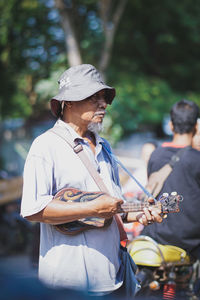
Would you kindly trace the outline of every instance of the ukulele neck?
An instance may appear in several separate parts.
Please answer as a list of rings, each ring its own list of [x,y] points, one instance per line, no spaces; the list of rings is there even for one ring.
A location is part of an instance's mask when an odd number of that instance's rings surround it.
[[[147,208],[151,206],[156,207],[157,205],[155,204],[151,205],[153,204],[143,203],[125,203],[121,205],[121,210],[122,208],[123,212],[135,212],[142,211],[145,207]]]

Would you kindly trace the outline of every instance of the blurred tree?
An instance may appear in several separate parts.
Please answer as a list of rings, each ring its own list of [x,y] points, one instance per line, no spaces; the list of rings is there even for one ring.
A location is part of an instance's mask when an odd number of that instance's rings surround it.
[[[0,4],[1,17],[0,22],[0,77],[1,81],[0,94],[0,119],[11,117],[28,117],[32,112],[34,107],[37,103],[37,96],[34,90],[34,85],[39,79],[48,77],[53,63],[58,59],[58,53],[63,53],[64,49],[62,31],[56,23],[56,17],[50,10],[48,1],[28,0],[23,0],[19,1],[15,0],[8,1],[2,0]]]
[[[90,21],[89,22],[89,27],[91,27],[87,29],[93,30],[97,33],[101,35],[101,41],[100,50],[97,66],[100,71],[104,74],[109,64],[111,56],[115,35],[118,26],[126,5],[127,0],[113,0],[85,1],[83,5],[83,1],[73,1],[55,0],[55,7],[58,9],[61,16],[61,22],[65,35],[65,45],[66,43],[68,61],[70,66],[81,64],[83,61],[80,49],[80,44],[88,43],[86,39],[86,41],[78,39],[78,37],[85,35],[80,34],[81,27],[85,28],[83,25],[84,23],[81,16],[86,15],[86,22]],[[79,30],[79,36],[77,33]]]
[[[156,131],[157,126],[162,123],[163,118],[168,111],[172,104],[182,96],[179,94],[174,92],[167,83],[163,80],[156,78],[144,76],[129,76],[125,73],[123,76],[123,85],[117,88],[117,94],[116,101],[114,101],[112,107],[110,111],[112,122],[112,124],[118,124],[121,129],[121,135],[126,136],[140,129],[141,130]],[[111,125],[110,127],[112,129]]]
[[[169,111],[170,106],[182,96],[186,97],[200,104],[200,88],[199,84],[200,68],[199,52],[200,44],[200,2],[196,0],[184,0],[176,3],[171,0],[136,0],[132,1],[124,0],[31,0],[1,0],[0,5],[0,77],[1,81],[0,92],[0,119],[11,117],[27,117],[41,111],[46,108],[49,98],[57,92],[57,80],[60,75],[67,67],[81,62],[94,64],[98,68],[107,76],[108,82],[117,88],[117,98],[106,117],[105,123],[107,132],[117,139],[123,134],[128,134],[137,129],[142,129],[144,125],[154,128],[160,123],[165,113]]]
[[[187,91],[191,90],[200,91],[199,79],[200,73],[200,4],[199,0],[186,0],[174,2],[173,0],[150,0],[148,1],[142,0],[129,1],[123,16],[123,22],[121,22],[115,42],[115,47],[116,51],[113,52],[112,64],[121,70],[125,70],[129,74],[142,73],[147,75],[161,78],[167,81],[171,87],[178,91]]]
[[[62,0],[55,0],[55,6],[59,11],[61,18],[61,22],[65,35],[65,41],[67,52],[68,61],[70,66],[79,65],[77,64],[82,64],[82,60],[80,51],[79,42],[77,39],[76,32],[75,34],[76,29],[74,26],[74,9],[75,3],[71,2],[73,1],[68,1],[66,2]]]

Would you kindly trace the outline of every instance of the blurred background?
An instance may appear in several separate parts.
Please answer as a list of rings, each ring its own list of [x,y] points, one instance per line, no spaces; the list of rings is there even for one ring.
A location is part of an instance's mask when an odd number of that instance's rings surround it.
[[[21,196],[23,168],[27,153],[34,138],[52,126],[55,121],[49,110],[49,99],[57,93],[58,87],[57,80],[64,70],[71,66],[82,63],[91,63],[99,69],[108,84],[116,87],[117,95],[104,120],[104,135],[112,144],[115,152],[129,170],[134,171],[142,166],[142,146],[148,142],[160,143],[171,138],[168,125],[169,111],[173,103],[183,98],[195,101],[200,106],[200,2],[196,0],[175,1],[171,0],[83,0],[0,0],[0,7],[0,130],[0,257],[1,264],[7,267],[12,263],[19,272],[21,265],[28,273],[37,266],[38,242],[39,237],[38,224],[29,223],[20,217],[19,212]],[[122,184],[126,184],[127,179],[121,172]]]

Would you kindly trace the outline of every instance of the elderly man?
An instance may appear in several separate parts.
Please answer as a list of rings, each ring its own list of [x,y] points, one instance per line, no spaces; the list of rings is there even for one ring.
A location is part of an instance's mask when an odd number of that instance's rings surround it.
[[[65,201],[59,201],[53,197],[59,191],[64,188],[71,188],[78,189],[80,193],[89,192],[84,196],[90,198],[90,193],[100,191],[88,170],[67,142],[50,130],[36,138],[32,145],[27,157],[24,170],[24,182],[21,209],[22,216],[31,221],[40,222],[41,227],[39,270],[39,278],[51,286],[85,290],[89,293],[96,295],[104,295],[118,290],[123,285],[123,275],[120,271],[121,262],[119,257],[120,237],[115,215],[120,211],[120,207],[123,201],[119,192],[119,180],[117,168],[113,160],[109,158],[109,153],[105,153],[103,144],[110,145],[97,134],[101,128],[107,105],[112,103],[115,96],[115,89],[105,84],[96,68],[88,64],[84,64],[69,68],[61,76],[59,82],[59,92],[51,101],[51,111],[58,119],[55,125],[56,128],[61,128],[72,141],[81,144],[83,151],[102,179],[110,194],[102,193],[92,201],[85,202]],[[67,223],[71,224],[75,221],[90,218],[102,218],[111,222],[105,227],[96,227],[70,235],[58,231],[56,225]],[[153,208],[147,210],[123,215],[127,222],[138,221],[145,225],[150,221],[161,222],[160,209]]]

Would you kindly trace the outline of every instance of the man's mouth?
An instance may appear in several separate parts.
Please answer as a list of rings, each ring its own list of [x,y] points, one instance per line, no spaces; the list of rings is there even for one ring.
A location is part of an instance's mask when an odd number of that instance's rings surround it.
[[[106,113],[105,111],[100,111],[98,112],[97,112],[93,115],[95,116],[104,117]]]

